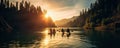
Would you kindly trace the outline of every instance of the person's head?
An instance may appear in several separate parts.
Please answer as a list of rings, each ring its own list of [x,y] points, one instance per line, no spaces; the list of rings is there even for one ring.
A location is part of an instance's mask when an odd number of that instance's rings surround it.
[[[68,27],[67,29],[69,29]]]
[[[50,29],[52,29],[51,27]]]

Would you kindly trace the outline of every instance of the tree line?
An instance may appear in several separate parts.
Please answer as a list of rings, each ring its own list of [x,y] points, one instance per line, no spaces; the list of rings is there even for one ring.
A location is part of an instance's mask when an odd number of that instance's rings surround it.
[[[13,30],[36,30],[43,27],[54,27],[55,25],[52,20],[50,16],[47,20],[45,18],[46,10],[42,10],[40,6],[35,7],[34,5],[33,5],[28,1],[15,2],[15,4],[14,4],[8,0],[0,0],[1,1],[0,4],[0,21],[1,19],[0,24],[0,32],[3,32]]]
[[[90,7],[86,9],[83,9],[80,13],[79,17],[75,20],[68,23],[70,27],[71,26],[77,26],[86,28],[90,28],[99,27],[103,26],[107,28],[108,27],[112,29],[113,29],[113,28],[115,24],[115,23],[119,23],[120,19],[119,14],[120,16],[120,1],[118,0],[96,0],[95,3],[91,3]]]

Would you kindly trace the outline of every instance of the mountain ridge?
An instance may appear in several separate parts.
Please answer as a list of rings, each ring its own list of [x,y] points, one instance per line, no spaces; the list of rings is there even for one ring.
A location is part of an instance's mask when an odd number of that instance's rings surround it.
[[[55,21],[56,26],[63,27],[65,27],[67,23],[75,20],[78,16],[74,16],[70,18],[65,19],[67,18],[65,18],[60,20]]]

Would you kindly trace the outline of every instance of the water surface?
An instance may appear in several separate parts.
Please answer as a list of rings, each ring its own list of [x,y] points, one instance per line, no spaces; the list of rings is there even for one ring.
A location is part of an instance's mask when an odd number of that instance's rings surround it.
[[[79,28],[70,28],[71,34],[69,38],[67,37],[67,33],[66,31],[63,37],[62,36],[61,28],[55,28],[56,32],[56,35],[51,37],[49,34],[49,28],[45,28],[44,30],[40,31],[36,31],[32,34],[26,35],[22,35],[18,34],[17,36],[19,37],[16,37],[17,39],[9,41],[9,43],[3,43],[2,47],[17,48],[90,48],[97,47],[95,45],[91,44],[91,42],[83,33],[85,32]],[[68,28],[63,28],[65,30]]]

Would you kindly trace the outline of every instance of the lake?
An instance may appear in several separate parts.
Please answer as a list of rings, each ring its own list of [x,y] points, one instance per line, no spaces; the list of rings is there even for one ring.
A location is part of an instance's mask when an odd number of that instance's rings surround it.
[[[103,40],[101,39],[99,39],[100,37],[101,38],[101,34],[100,36],[99,38],[98,38],[98,36],[95,37],[96,33],[95,35],[91,35],[90,36],[91,32],[90,34],[80,28],[75,28],[77,27],[73,28],[69,28],[70,30],[70,34],[68,38],[67,34],[68,34],[66,31],[67,28],[63,27],[65,28],[63,28],[65,32],[64,31],[64,36],[61,31],[62,27],[58,28],[54,28],[56,32],[55,37],[53,34],[51,37],[50,32],[50,28],[46,28],[42,30],[38,31],[34,31],[34,33],[29,34],[31,33],[26,33],[22,34],[18,33],[15,35],[14,39],[9,40],[4,42],[3,40],[1,44],[0,42],[0,48],[96,48],[100,47],[99,48],[103,47],[104,48],[104,44],[101,43],[100,42],[102,42],[98,40]],[[85,35],[85,33],[89,34],[89,35]],[[98,45],[99,43],[101,44],[99,45]],[[106,45],[105,45],[106,47],[108,46]],[[109,35],[108,36],[109,38]]]

